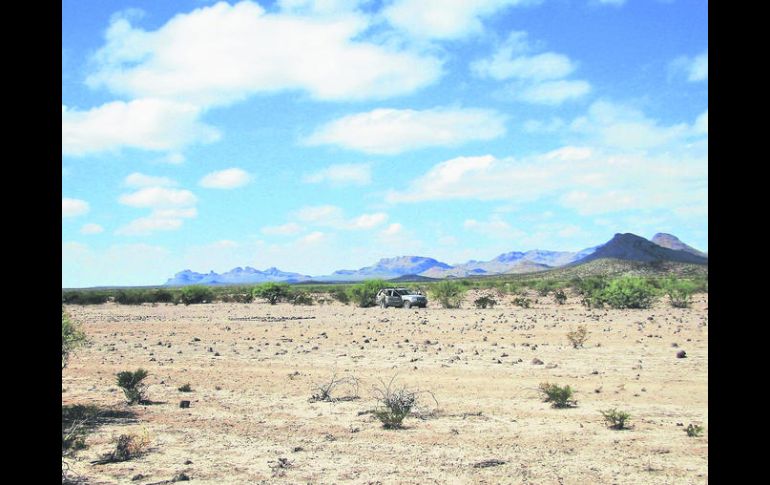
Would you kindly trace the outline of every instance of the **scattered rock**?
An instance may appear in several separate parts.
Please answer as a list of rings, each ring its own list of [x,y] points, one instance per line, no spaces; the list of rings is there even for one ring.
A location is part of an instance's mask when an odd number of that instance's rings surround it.
[[[496,459],[492,459],[488,460],[485,460],[474,464],[473,467],[476,468],[483,468],[503,465],[507,462],[502,460]]]
[[[181,408],[189,408],[190,406],[190,401],[188,400],[181,400],[179,406]]]
[[[682,358],[686,358],[687,356],[685,351],[684,350],[680,350],[682,351],[677,352],[676,357],[681,359]]]
[[[532,358],[534,359],[530,362],[534,365],[543,365],[544,363],[543,361],[537,358]]]

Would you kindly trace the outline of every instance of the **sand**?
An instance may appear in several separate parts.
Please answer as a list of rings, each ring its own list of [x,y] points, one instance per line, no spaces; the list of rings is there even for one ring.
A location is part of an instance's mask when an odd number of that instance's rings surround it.
[[[337,303],[311,306],[223,303],[199,305],[66,306],[73,320],[81,324],[91,343],[76,352],[62,375],[62,405],[87,404],[135,412],[135,419],[107,421],[86,438],[87,447],[68,460],[72,469],[94,483],[156,483],[185,472],[194,483],[344,483],[681,484],[708,483],[708,296],[697,295],[690,309],[673,309],[663,300],[650,310],[588,310],[572,294],[564,306],[532,293],[533,308],[523,309],[507,301],[493,309],[439,309],[433,301],[428,309],[356,308]],[[377,407],[373,387],[395,376],[395,383],[419,391],[417,410],[404,421],[405,429],[388,430],[369,412]],[[152,443],[145,454],[130,461],[100,465],[89,464],[114,447],[113,438],[125,432],[148,432]],[[155,404],[128,406],[115,383],[115,373],[140,367],[149,371],[148,396]],[[577,407],[556,410],[544,401],[537,387],[544,381],[574,388]],[[358,379],[359,386],[341,385],[331,394],[344,400],[333,402],[309,402],[317,387],[333,376]],[[630,413],[632,430],[610,430],[599,411],[613,407]],[[572,348],[566,332],[586,324],[589,336],[584,348]],[[688,437],[684,429],[691,422],[705,427],[702,437]],[[474,467],[484,460],[501,460],[503,465]],[[179,392],[178,387],[188,382],[194,392]],[[188,410],[178,407],[183,398],[192,402]],[[687,358],[676,358],[679,350],[686,350]]]

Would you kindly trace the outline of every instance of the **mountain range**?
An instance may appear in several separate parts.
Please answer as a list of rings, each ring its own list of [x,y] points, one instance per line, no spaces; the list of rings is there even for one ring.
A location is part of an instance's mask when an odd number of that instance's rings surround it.
[[[249,267],[238,267],[221,274],[215,272],[199,273],[188,270],[181,271],[167,281],[165,286],[181,286],[194,284],[213,285],[251,284],[273,281],[295,283],[310,281],[326,282],[357,281],[374,278],[406,280],[410,279],[447,278],[528,273],[578,265],[602,259],[612,259],[644,263],[673,262],[708,265],[708,255],[684,243],[671,234],[658,233],[651,240],[629,233],[615,235],[609,242],[575,252],[542,250],[516,251],[504,253],[489,261],[471,261],[453,266],[430,257],[414,256],[405,256],[382,259],[373,265],[354,270],[350,269],[337,270],[328,275],[312,276],[282,271],[274,267],[262,271]]]

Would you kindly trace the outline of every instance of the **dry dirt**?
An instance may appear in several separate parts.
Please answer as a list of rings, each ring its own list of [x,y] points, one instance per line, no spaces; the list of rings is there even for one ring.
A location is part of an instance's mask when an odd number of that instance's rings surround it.
[[[439,309],[356,308],[338,303],[310,306],[222,303],[200,305],[66,306],[73,320],[81,323],[91,343],[74,354],[62,377],[62,405],[93,404],[112,409],[129,409],[115,383],[115,373],[140,367],[150,371],[148,395],[155,404],[131,406],[137,417],[103,424],[87,436],[86,447],[69,460],[72,469],[94,483],[157,483],[185,472],[194,483],[384,483],[681,484],[708,483],[708,295],[697,295],[691,309],[676,309],[661,301],[651,310],[586,310],[573,295],[563,307],[544,297],[527,310],[507,302],[492,309]],[[385,430],[369,411],[377,406],[372,387],[394,375],[398,384],[422,391],[414,416],[407,417],[403,430]],[[148,431],[152,443],[146,454],[130,461],[100,465],[89,464],[114,447],[110,440],[121,433]],[[336,374],[339,378],[352,376],[359,380],[358,399],[309,403],[316,386]],[[542,381],[573,387],[578,404],[572,409],[555,409],[543,400],[537,388]],[[610,430],[599,411],[612,407],[630,412],[632,430]],[[575,349],[567,342],[566,333],[584,323],[589,328],[585,348]],[[705,427],[702,437],[688,437],[684,429],[691,422]],[[356,395],[352,386],[339,386],[334,397]],[[497,459],[505,464],[474,468],[479,462]],[[184,393],[176,389],[189,382],[194,392]],[[189,410],[178,407],[181,399],[192,401]],[[676,358],[677,351],[686,350],[687,358]]]

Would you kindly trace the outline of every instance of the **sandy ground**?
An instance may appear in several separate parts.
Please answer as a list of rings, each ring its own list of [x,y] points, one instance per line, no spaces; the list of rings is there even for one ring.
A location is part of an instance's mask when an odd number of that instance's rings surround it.
[[[148,397],[157,404],[132,406],[137,419],[105,423],[88,436],[86,447],[69,460],[72,469],[94,483],[156,483],[184,472],[196,483],[379,483],[684,484],[708,482],[708,295],[697,295],[691,309],[674,309],[662,301],[651,310],[586,310],[573,295],[563,307],[544,297],[527,310],[507,302],[492,309],[437,309],[357,308],[336,304],[308,306],[222,303],[187,306],[67,306],[72,319],[82,324],[91,344],[76,353],[62,375],[62,404],[94,404],[115,409],[129,409],[115,383],[115,373],[142,367],[150,371]],[[369,411],[377,406],[372,387],[395,375],[396,383],[421,391],[417,413],[403,421],[407,429],[386,431]],[[100,465],[88,463],[114,447],[110,440],[121,433],[148,431],[152,442],[147,454],[130,461]],[[336,402],[309,402],[315,386],[335,375],[359,379],[358,398]],[[555,409],[543,401],[537,388],[542,381],[574,387],[577,408]],[[632,430],[610,430],[599,411],[613,407],[630,412]],[[590,333],[584,349],[573,349],[565,334],[583,323]],[[693,422],[706,428],[702,437],[688,437],[683,428]],[[356,394],[352,386],[341,386],[333,392],[337,398]],[[506,463],[480,469],[473,465],[494,458]],[[182,393],[176,388],[189,382],[194,392]],[[178,407],[181,399],[192,401],[189,410]],[[676,358],[678,350],[686,350],[687,358]]]

